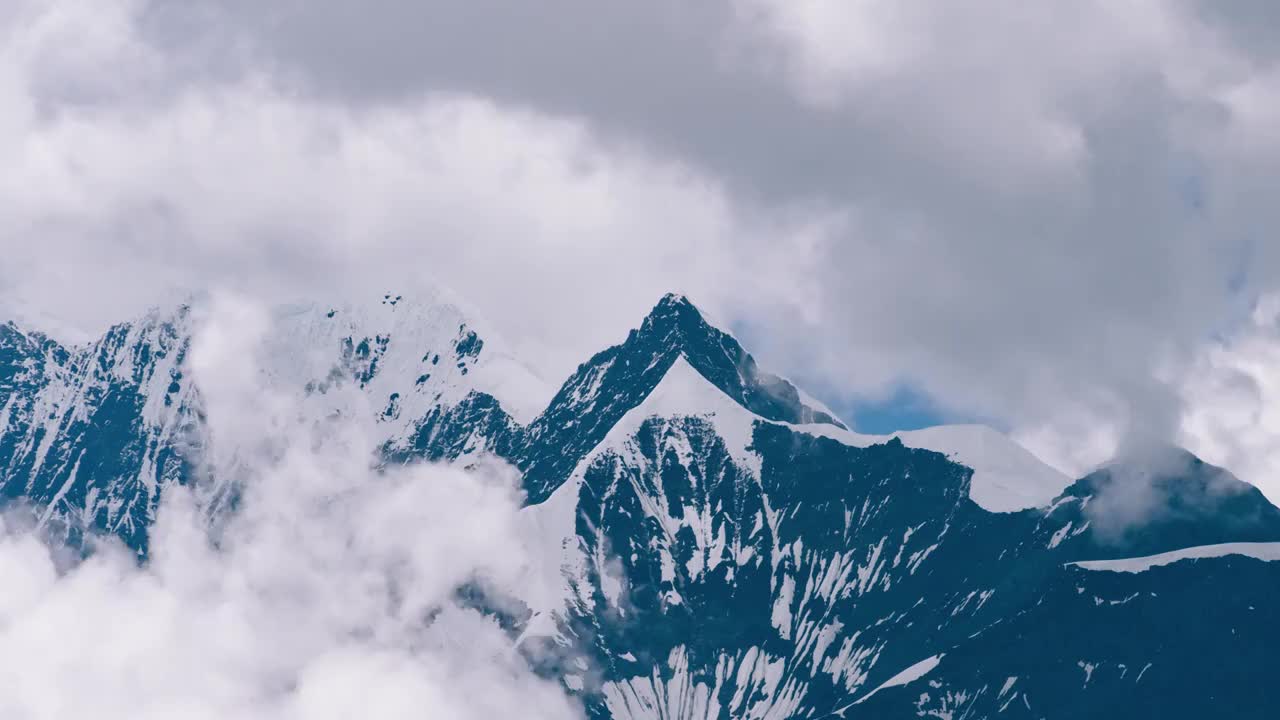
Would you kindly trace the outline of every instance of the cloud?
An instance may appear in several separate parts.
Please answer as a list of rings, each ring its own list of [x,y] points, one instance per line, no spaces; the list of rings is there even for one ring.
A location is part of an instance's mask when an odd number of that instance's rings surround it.
[[[760,303],[792,297],[817,220],[780,218],[751,223],[732,206],[716,183],[679,163],[604,141],[581,121],[510,107],[463,92],[431,93],[393,107],[337,107],[296,94],[274,77],[249,76],[150,95],[80,103],[65,100],[69,80],[36,82],[65,65],[80,69],[80,87],[107,88],[88,94],[109,95],[128,78],[146,78],[167,59],[140,37],[139,2],[42,6],[14,30],[22,40],[11,48],[18,79],[0,101],[26,120],[10,134],[6,156],[15,159],[3,193],[7,261],[0,278],[10,294],[102,326],[174,289],[232,284],[258,294],[323,296],[445,284],[483,311],[500,316],[513,336],[565,374],[586,355],[616,340],[664,291],[681,287],[715,306],[727,278],[756,277]],[[83,57],[63,62],[54,44],[82,48]],[[121,275],[141,281],[119,287]]]
[[[1207,345],[1181,385],[1184,411],[1179,428],[1179,441],[1206,461],[1230,469],[1243,479],[1256,485],[1274,502],[1280,503],[1280,402],[1280,303],[1280,298],[1272,293],[1257,303],[1247,324],[1234,333]]]
[[[1246,498],[1248,487],[1229,474],[1215,468],[1197,467],[1193,456],[1169,445],[1129,445],[1122,448],[1115,460],[1106,464],[1084,509],[1094,538],[1104,544],[1122,546],[1150,538],[1154,527],[1161,523],[1191,522],[1211,518],[1221,523],[1245,528],[1259,519],[1230,507],[1229,503]]]
[[[507,4],[332,0],[300,6],[226,0],[25,3],[7,17],[0,148],[17,162],[0,182],[3,293],[99,325],[155,298],[155,288],[232,284],[257,294],[324,295],[445,283],[490,317],[551,380],[625,332],[663,291],[680,289],[749,335],[761,359],[845,409],[909,386],[950,416],[986,420],[1011,430],[1069,471],[1088,469],[1135,432],[1176,437],[1184,398],[1178,384],[1213,336],[1234,331],[1250,301],[1280,284],[1280,256],[1269,236],[1280,220],[1270,196],[1280,169],[1276,67],[1264,41],[1270,21],[1188,1],[1087,2],[1047,7],[997,1],[966,4],[746,0],[613,6],[566,0],[518,11]]]
[[[242,492],[237,511],[212,531],[192,490],[174,487],[161,500],[147,564],[139,566],[129,551],[105,539],[87,559],[67,565],[28,528],[7,519],[0,531],[0,564],[7,586],[0,605],[0,713],[5,717],[199,718],[520,717],[563,719],[579,717],[577,706],[555,683],[539,678],[496,621],[454,601],[457,587],[473,580],[513,588],[529,562],[516,531],[520,503],[514,469],[484,465],[468,471],[448,466],[419,465],[372,471],[372,441],[342,419],[298,420],[297,408],[262,387],[252,361],[265,326],[245,319],[266,317],[245,300],[219,295],[193,344],[192,369],[208,405],[214,443],[238,442],[256,435],[260,442],[239,448],[236,462],[218,467],[217,472],[234,472]]]

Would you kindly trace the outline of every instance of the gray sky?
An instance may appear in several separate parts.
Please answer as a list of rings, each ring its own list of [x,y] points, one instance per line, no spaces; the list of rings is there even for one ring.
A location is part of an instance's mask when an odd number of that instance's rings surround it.
[[[0,291],[7,300],[93,330],[181,289],[226,286],[271,297],[359,293],[445,283],[487,315],[553,377],[624,333],[664,291],[679,290],[744,332],[768,365],[797,378],[840,408],[857,408],[906,387],[929,398],[941,416],[982,418],[1010,430],[1045,458],[1074,471],[1101,460],[1124,439],[1180,441],[1264,485],[1280,426],[1264,418],[1278,377],[1269,362],[1275,321],[1254,305],[1280,286],[1275,189],[1280,176],[1280,19],[1272,4],[1134,0],[1071,3],[718,0],[702,3],[325,1],[264,3],[245,0],[52,2],[21,0],[0,10],[0,207]]]

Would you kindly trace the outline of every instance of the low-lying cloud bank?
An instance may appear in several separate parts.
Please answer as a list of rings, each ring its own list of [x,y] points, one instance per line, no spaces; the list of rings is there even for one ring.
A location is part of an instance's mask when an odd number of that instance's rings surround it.
[[[7,718],[268,718],[275,719],[438,718],[487,720],[500,717],[564,720],[580,716],[576,704],[558,684],[538,677],[495,620],[454,600],[458,587],[471,581],[511,587],[528,561],[515,530],[520,501],[515,471],[499,464],[462,468],[427,464],[372,471],[373,445],[355,423],[337,417],[314,422],[301,418],[289,401],[260,386],[253,359],[256,343],[269,329],[254,305],[224,298],[217,302],[193,344],[193,372],[210,409],[213,443],[238,444],[239,452],[223,454],[211,473],[233,473],[240,495],[236,511],[213,529],[202,510],[199,489],[175,488],[164,495],[153,529],[150,558],[141,566],[127,549],[104,540],[82,561],[42,540],[43,535],[16,511],[0,520],[0,648],[0,716]]]

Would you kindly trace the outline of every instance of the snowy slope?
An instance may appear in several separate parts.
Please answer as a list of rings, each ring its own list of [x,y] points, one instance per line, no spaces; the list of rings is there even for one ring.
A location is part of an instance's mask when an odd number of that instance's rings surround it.
[[[860,434],[827,424],[794,424],[763,419],[730,398],[691,366],[681,354],[646,398],[615,424],[606,437],[576,468],[570,483],[579,483],[586,471],[602,454],[613,454],[626,463],[639,463],[644,452],[636,437],[643,424],[653,419],[697,418],[706,421],[724,444],[731,459],[758,483],[762,475],[762,458],[752,443],[756,423],[772,425],[790,431],[832,439],[850,447],[864,448],[898,438],[906,447],[934,451],[974,471],[969,484],[969,496],[979,507],[999,513],[1046,506],[1069,484],[1066,478],[1004,435],[984,426],[970,425],[946,426],[882,436]],[[708,527],[697,527],[698,518],[667,517],[661,521],[670,536],[688,526],[700,540],[708,535]],[[666,505],[666,498],[658,497],[657,506]],[[701,543],[697,550],[707,552],[707,543]],[[569,528],[562,528],[559,535],[569,535]]]
[[[1017,682],[1010,673],[993,686],[958,674],[952,653],[963,655],[967,644],[1035,607],[1065,568],[1130,564],[1134,561],[1089,560],[1111,552],[1094,537],[1082,512],[1088,495],[1064,495],[1066,480],[997,432],[978,426],[944,427],[886,437],[858,435],[831,424],[800,424],[764,418],[725,393],[680,352],[648,393],[617,420],[546,502],[525,509],[537,528],[533,541],[563,577],[541,589],[526,637],[551,637],[581,653],[565,678],[566,687],[586,694],[591,717],[646,719],[693,718],[892,717],[919,698],[924,712],[947,718],[996,696],[997,708],[1035,708],[1026,688],[1061,690],[1064,677],[1051,671]],[[578,401],[593,407],[612,403],[611,385],[588,365]],[[957,688],[937,696],[931,676],[940,667]],[[1280,539],[1280,524],[1274,511],[1257,531]],[[942,457],[976,467],[970,475]],[[1259,552],[1237,544],[1223,552]],[[1095,492],[1092,485],[1076,486],[1070,492]]]
[[[1107,560],[1081,561],[1070,564],[1089,570],[1136,573],[1182,561],[1224,557],[1234,555],[1265,561],[1280,561],[1280,543],[1265,542],[1263,543],[1226,543],[1185,548],[1151,556]]]
[[[177,481],[184,472],[180,449],[197,442],[188,435],[193,416],[191,385],[182,379],[189,334],[189,314],[184,307],[167,313],[155,311],[135,321],[112,327],[102,338],[83,346],[56,350],[45,365],[21,418],[27,430],[7,446],[0,479],[5,495],[18,495],[39,507],[39,524],[61,524],[69,534],[90,524],[132,540],[144,536],[162,485]],[[8,422],[17,420],[11,409]]]
[[[1045,463],[1008,436],[988,426],[966,424],[940,426],[918,430],[895,433],[907,446],[934,450],[975,471],[969,497],[981,507],[994,512],[1008,512],[1047,505],[1069,485],[1070,478]]]
[[[1280,580],[1280,555],[1280,512],[1253,489],[1187,455],[1172,474],[1150,478],[1161,505],[1121,533],[1098,531],[1096,519],[1118,482],[1107,468],[1071,483],[992,428],[961,424],[875,437],[853,433],[799,387],[759,367],[744,347],[680,296],[666,296],[624,341],[589,358],[557,389],[545,385],[502,348],[499,338],[453,302],[432,295],[417,302],[389,294],[367,303],[294,305],[275,310],[261,363],[265,386],[299,401],[305,419],[351,416],[380,444],[382,464],[436,460],[477,463],[494,454],[519,470],[529,497],[517,530],[532,559],[515,585],[468,594],[480,608],[500,614],[531,661],[581,698],[588,717],[681,720],[696,718],[1069,717],[1143,716],[1154,708],[1167,717],[1264,717],[1280,700],[1256,670],[1272,660],[1280,615],[1269,600]],[[33,504],[40,522],[76,533],[90,528],[115,533],[143,556],[157,498],[171,482],[199,482],[209,442],[205,398],[188,369],[196,313],[182,306],[122,324],[89,344],[68,346],[11,325],[0,325],[0,483],[4,497]]]
[[[116,326],[94,342],[69,348],[6,324],[5,343],[24,370],[10,381],[25,378],[23,389],[0,401],[0,486],[6,496],[22,498],[39,507],[39,524],[55,522],[72,538],[89,526],[117,534],[141,550],[163,485],[194,479],[209,458],[210,438],[204,427],[205,403],[188,367],[193,337],[198,331],[200,309],[181,304]],[[411,443],[419,423],[431,412],[455,406],[476,392],[493,398],[515,417],[531,418],[551,394],[550,388],[502,349],[499,340],[479,336],[458,307],[432,298],[418,304],[390,294],[372,302],[337,306],[302,304],[275,309],[259,362],[264,387],[300,403],[304,413],[317,421],[338,414],[362,422],[370,438],[389,447]],[[226,473],[217,473],[217,481],[205,487],[210,498],[224,498]],[[214,442],[212,448],[232,460],[238,449]]]
[[[568,481],[546,501],[526,508],[528,546],[541,551],[543,576],[555,576],[551,569],[571,569],[580,574],[582,561],[575,543],[573,506],[585,471],[603,453],[614,453],[631,460],[639,453],[634,438],[643,423],[652,418],[702,418],[711,423],[726,445],[733,460],[757,478],[761,475],[761,459],[751,448],[754,423],[769,422],[738,404],[694,369],[683,355],[679,356],[644,400],[615,424],[603,440],[579,464]],[[992,511],[1006,511],[1046,504],[1065,487],[1067,481],[1002,434],[983,426],[961,425],[899,434],[905,445],[943,453],[957,462],[976,467],[970,491],[970,498]],[[796,425],[773,423],[800,432],[818,434],[858,448],[887,441],[895,436],[862,435],[828,425]],[[550,612],[570,597],[571,591],[561,580],[553,580],[550,588],[535,583],[536,591],[525,595],[532,609],[538,612]],[[683,521],[672,518],[667,521],[670,532],[677,532]],[[1030,489],[1019,492],[1019,478],[1025,478]]]
[[[1008,512],[1047,505],[1069,485],[1071,479],[1041,461],[1014,440],[990,427],[972,424],[948,425],[884,435],[861,434],[828,424],[797,425],[782,423],[795,430],[833,439],[853,447],[865,447],[886,442],[896,437],[909,447],[936,451],[974,471],[969,497],[981,507],[994,512]],[[717,426],[744,462],[756,464],[748,450],[751,425],[756,421],[766,421],[730,399],[681,358],[667,373],[659,385],[641,406],[629,413],[619,427],[633,428],[642,419],[652,416],[666,417],[686,415],[718,417]]]
[[[700,650],[691,637],[656,649],[621,638],[623,645],[608,643],[599,650],[620,676],[600,686],[601,710],[616,718],[785,717],[832,692],[831,683],[851,694],[863,689],[898,657],[921,652],[914,644],[892,649],[882,641],[843,633],[847,599],[913,582],[950,527],[942,518],[857,547],[827,547],[818,539],[828,526],[799,522],[791,511],[799,508],[766,480],[766,456],[755,444],[757,428],[766,425],[783,433],[837,440],[840,445],[858,450],[892,439],[859,435],[832,425],[794,424],[766,419],[745,408],[708,380],[681,353],[641,402],[623,415],[548,501],[523,511],[537,518],[539,548],[560,558],[544,565],[560,567],[566,577],[556,593],[544,593],[535,604],[536,633],[574,637],[572,618],[643,614],[646,601],[661,615],[698,608],[707,596],[737,596],[766,581],[769,599],[762,598],[764,636],[740,647],[725,647],[709,635]],[[937,444],[959,437],[947,450],[974,447],[973,436],[986,441],[985,433],[964,427],[923,437]],[[867,499],[838,516],[847,533],[853,518],[865,526],[875,515]],[[730,513],[724,502],[747,491],[755,510]],[[660,584],[647,598],[634,579],[651,571]],[[945,609],[951,613],[979,611],[992,591],[984,589],[981,600]],[[1001,458],[997,434],[978,457]],[[792,675],[821,668],[825,683]],[[546,606],[557,594],[570,609],[567,613]],[[801,645],[788,651],[773,645],[780,640]],[[955,472],[951,481],[963,492],[963,474]],[[946,485],[929,489],[948,497]],[[921,467],[948,465],[941,458]],[[608,634],[598,624],[591,634]],[[563,619],[557,628],[546,617]]]
[[[833,439],[853,447],[865,447],[898,438],[907,446],[941,453],[956,462],[973,470],[970,498],[981,507],[993,512],[1009,512],[1047,505],[1071,483],[1069,478],[1040,460],[1011,438],[987,426],[964,424],[938,426],[920,430],[898,432],[886,435],[867,435],[828,426],[793,426],[796,430]]]
[[[491,334],[481,335],[459,308],[452,304],[387,295],[377,302],[334,306],[311,303],[283,307],[274,314],[263,368],[275,388],[305,390],[314,397],[323,397],[336,367],[341,381],[350,376],[366,397],[373,412],[367,417],[381,427],[377,434],[387,440],[402,439],[416,421],[437,405],[455,405],[473,390],[496,396],[506,411],[521,422],[529,422],[552,394],[548,385],[501,348],[500,341]]]

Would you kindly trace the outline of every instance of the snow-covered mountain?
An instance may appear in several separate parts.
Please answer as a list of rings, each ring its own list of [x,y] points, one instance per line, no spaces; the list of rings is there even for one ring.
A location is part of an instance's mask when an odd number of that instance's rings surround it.
[[[1141,513],[1129,513],[1128,468],[1106,467],[1073,483],[995,430],[978,426],[947,426],[883,437],[856,434],[790,382],[766,372],[732,336],[711,325],[686,298],[667,295],[624,341],[586,360],[557,391],[547,387],[461,310],[437,298],[420,303],[390,295],[363,306],[297,306],[276,311],[265,355],[268,385],[300,395],[317,417],[361,408],[385,464],[499,455],[520,470],[528,499],[520,530],[536,559],[519,587],[486,590],[509,595],[493,611],[526,610],[505,620],[533,663],[580,696],[591,718],[1272,717],[1280,695],[1265,670],[1280,642],[1280,616],[1271,600],[1280,583],[1280,516],[1258,491],[1186,454],[1144,480]],[[86,531],[115,533],[143,556],[159,496],[173,483],[212,483],[204,470],[219,438],[209,435],[205,404],[187,369],[195,313],[184,307],[117,326],[96,342],[68,348],[27,327],[0,325],[0,484],[4,497],[28,502],[41,522],[75,540]],[[226,491],[209,487],[205,495],[218,511]],[[468,597],[483,608],[490,600],[477,590]]]
[[[84,529],[106,530],[145,552],[147,529],[165,484],[189,482],[208,474],[212,438],[205,431],[204,402],[189,377],[188,361],[196,320],[189,304],[113,326],[100,340],[65,348],[43,334],[8,323],[0,326],[0,479],[4,497],[21,498],[40,508],[39,523],[54,523],[73,538]],[[502,422],[516,423],[534,416],[539,399],[552,394],[529,370],[499,348],[488,347],[459,308],[444,301],[414,303],[390,295],[362,306],[296,305],[276,309],[260,360],[265,387],[304,397],[305,410],[317,418],[361,409],[363,425],[390,448],[421,446],[424,454],[436,457],[431,434],[435,418],[473,406],[477,398],[503,397]],[[448,457],[482,450],[486,435],[469,415],[470,426],[449,437]],[[213,497],[225,488],[207,488]]]

